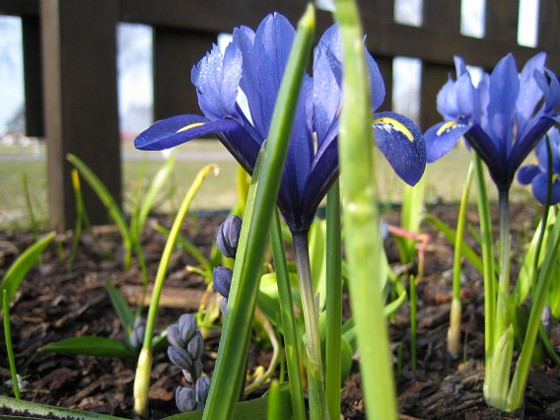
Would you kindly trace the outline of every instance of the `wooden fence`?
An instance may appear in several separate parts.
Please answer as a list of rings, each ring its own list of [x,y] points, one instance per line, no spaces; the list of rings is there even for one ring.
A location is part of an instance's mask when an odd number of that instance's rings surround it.
[[[154,111],[156,119],[186,112],[198,112],[194,90],[187,81],[190,68],[202,57],[220,32],[230,32],[235,26],[246,25],[254,28],[268,12],[279,11],[295,22],[304,10],[306,2],[301,0],[0,0],[0,14],[20,16],[22,20],[25,76],[26,120],[28,134],[47,138],[49,201],[51,221],[59,230],[72,225],[75,216],[69,164],[65,160],[66,153],[74,153],[87,162],[119,201],[121,196],[121,172],[117,92],[116,47],[116,26],[118,22],[130,22],[151,25],[154,30]],[[461,54],[468,63],[489,69],[508,52],[514,52],[519,64],[533,55],[536,49],[517,46],[518,0],[486,0],[484,40],[463,36],[460,32],[461,0],[424,0],[422,27],[413,27],[396,23],[393,16],[394,0],[364,0],[360,2],[364,27],[368,35],[366,43],[378,61],[391,96],[393,58],[397,56],[413,57],[422,60],[420,126],[424,129],[440,119],[435,109],[435,96],[452,70],[453,54]],[[560,72],[560,0],[540,0],[538,43],[537,49],[548,51],[548,66],[555,72]],[[106,211],[90,192],[86,197],[86,205],[94,222],[104,221]],[[333,22],[329,13],[318,11],[318,34]]]

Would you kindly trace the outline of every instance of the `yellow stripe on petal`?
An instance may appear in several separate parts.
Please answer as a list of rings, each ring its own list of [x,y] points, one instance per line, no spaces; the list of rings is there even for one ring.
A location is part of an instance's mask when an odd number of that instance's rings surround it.
[[[441,126],[436,133],[437,136],[439,136],[458,125],[460,125],[455,121],[449,121]]]
[[[189,129],[197,127],[204,125],[204,122],[198,122],[196,123],[190,124],[178,130],[177,133],[189,130]]]
[[[404,134],[409,141],[414,142],[414,137],[410,130],[402,123],[392,118],[388,117],[383,117],[374,119],[373,123],[379,128],[388,130],[393,131],[393,130],[398,131]]]

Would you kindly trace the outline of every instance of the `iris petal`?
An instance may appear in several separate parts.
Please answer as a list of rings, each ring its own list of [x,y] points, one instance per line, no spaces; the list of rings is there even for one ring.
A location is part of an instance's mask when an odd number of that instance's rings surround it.
[[[424,138],[421,133],[413,122],[407,118],[392,112],[376,113],[373,123],[373,127],[375,131],[375,138],[377,146],[384,155],[397,174],[406,182],[410,185],[415,185],[421,178],[425,170],[426,154],[426,147],[424,142]]]
[[[459,123],[455,121],[449,121],[440,123],[428,129],[424,135],[426,146],[426,159],[428,163],[434,162],[449,152],[457,143],[460,139],[470,128],[467,124]]]
[[[535,197],[541,204],[545,204],[547,196],[548,188],[548,177],[547,173],[541,173],[535,177],[532,183],[532,190]],[[560,202],[560,179],[557,177],[552,184],[550,204],[556,204]]]
[[[508,155],[513,142],[513,128],[516,108],[516,102],[519,91],[519,78],[513,54],[509,54],[499,61],[490,77],[488,113],[488,127],[482,127],[490,136],[491,141],[494,141],[496,147],[500,149],[502,154],[501,159],[506,159]]]
[[[531,183],[536,176],[543,172],[541,170],[538,165],[527,165],[519,169],[517,173],[517,181],[523,185],[527,185]]]
[[[200,136],[199,132],[205,130],[203,124],[207,121],[204,117],[196,115],[187,114],[181,115],[158,121],[151,126],[135,138],[134,145],[138,150],[162,150],[170,148],[183,143],[193,138]],[[178,131],[190,126],[193,130],[183,130],[182,134],[176,136]],[[192,132],[196,133],[191,137]]]
[[[260,133],[266,136],[270,125],[275,103],[295,34],[295,30],[288,20],[282,15],[275,13],[264,19],[257,29],[254,42],[253,61],[256,67],[255,72],[260,95],[260,107],[251,107],[251,113],[255,124]]]

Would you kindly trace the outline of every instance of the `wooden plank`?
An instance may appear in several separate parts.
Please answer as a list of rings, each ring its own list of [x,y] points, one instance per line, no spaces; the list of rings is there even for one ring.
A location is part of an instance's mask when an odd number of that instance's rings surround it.
[[[449,73],[454,73],[454,69],[453,65],[436,64],[425,61],[422,64],[420,99],[420,113],[419,122],[420,128],[424,131],[443,119],[437,110],[436,105],[437,95],[443,85],[447,80]],[[423,3],[423,26],[432,30],[452,35],[460,35],[461,13],[461,1],[437,0],[431,0]]]
[[[42,0],[41,5],[41,14],[44,66],[45,108],[48,156],[49,207],[52,226],[58,229],[72,228],[75,218],[75,204],[70,178],[71,165],[64,160],[67,153],[73,153],[86,162],[101,179],[119,204],[121,200],[121,174],[119,128],[118,122],[116,69],[116,40],[117,4],[112,0]],[[87,185],[84,189],[85,206],[92,223],[97,224],[108,221],[106,209]]]
[[[0,0],[0,14],[19,16],[38,16],[39,12],[39,0]]]
[[[190,113],[200,114],[195,89],[190,80],[191,68],[212,48],[212,44],[217,42],[217,34],[177,30],[178,29],[155,27],[154,32],[154,116],[156,120],[179,114]]]
[[[517,38],[519,3],[520,2],[510,0],[486,0],[485,19],[485,39],[488,39],[504,43],[517,44]]]
[[[548,51],[553,51],[558,52],[560,49],[560,0],[540,0],[539,6],[538,35],[538,40],[537,44],[539,48]]]
[[[534,55],[535,49],[518,46],[515,42],[515,38],[507,37],[480,39],[465,37],[457,33],[442,32],[429,27],[419,28],[396,24],[390,12],[392,2],[388,0],[367,1],[362,0],[360,4],[364,29],[368,36],[366,41],[369,49],[377,56],[404,56],[415,57],[434,63],[451,65],[453,54],[460,54],[470,63],[490,69],[502,57],[511,51],[521,62]],[[276,10],[285,15],[294,23],[298,20],[306,4],[298,0],[273,0],[265,2],[261,0],[244,0],[237,2],[233,8],[230,0],[190,0],[186,2],[182,0],[120,0],[120,20],[212,33],[229,32],[236,26],[245,25],[255,28],[263,17],[272,10]],[[322,12],[317,15],[319,33],[333,22],[329,13]],[[499,5],[510,4],[508,0],[488,0],[490,16],[495,16]],[[551,67],[560,69],[560,50],[549,55],[549,63]],[[503,23],[512,23],[511,14],[517,7],[507,7],[507,18],[502,19]],[[516,17],[515,28],[510,28],[507,33],[516,33]],[[458,8],[455,4],[445,8]],[[513,41],[504,43],[505,38]]]
[[[26,131],[26,135],[36,137],[43,137],[45,134],[43,112],[43,92],[42,77],[41,32],[39,20],[37,16],[24,16],[22,19],[22,34],[24,74],[25,109]]]

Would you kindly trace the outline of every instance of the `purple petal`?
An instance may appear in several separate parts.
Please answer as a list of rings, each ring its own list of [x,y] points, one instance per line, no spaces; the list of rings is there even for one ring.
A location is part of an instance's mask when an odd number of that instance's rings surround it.
[[[512,173],[518,168],[529,154],[536,146],[550,128],[553,126],[554,122],[551,118],[543,117],[534,122],[528,132],[514,144],[509,160]]]
[[[534,178],[542,172],[538,165],[532,165],[532,164],[521,167],[517,173],[517,181],[523,185],[527,185],[531,183]]]
[[[546,204],[547,195],[548,189],[548,173],[541,173],[535,177],[532,183],[532,190],[535,197],[542,205]],[[550,202],[551,206],[560,202],[560,179],[557,178],[555,181],[553,180],[552,188],[551,193]]]
[[[259,26],[256,32],[252,59],[256,67],[255,71],[260,97],[260,103],[258,108],[250,104],[251,115],[255,126],[261,135],[267,135],[279,89],[291,49],[295,35],[295,30],[289,21],[282,15],[275,13],[266,17]]]
[[[427,162],[431,163],[436,161],[453,149],[453,148],[470,127],[466,124],[458,123],[454,121],[445,122],[439,123],[427,130],[424,136],[426,147],[426,154]]]
[[[194,138],[200,135],[196,128],[201,129],[205,124],[207,120],[203,117],[197,115],[185,114],[158,121],[135,138],[134,144],[137,149],[144,150],[162,150],[170,148]],[[179,140],[176,136],[178,131],[186,127],[191,127],[183,131]],[[190,136],[193,131],[195,134]]]
[[[192,69],[191,76],[191,80],[197,91],[199,106],[206,117],[211,120],[215,120],[222,119],[227,116],[237,116],[235,105],[241,76],[242,64],[243,58],[239,49],[235,44],[230,43],[227,48],[224,57],[216,45],[214,45],[211,51]]]
[[[413,122],[407,118],[392,112],[376,113],[373,123],[373,127],[375,131],[375,140],[377,145],[397,174],[406,182],[410,185],[415,185],[421,178],[424,172],[426,163],[426,148],[422,134]]]
[[[482,127],[489,134],[503,154],[501,159],[505,159],[509,153],[513,143],[513,130],[516,108],[516,102],[519,92],[519,78],[514,58],[512,54],[507,54],[496,66],[490,77],[488,113],[488,121],[489,127]]]
[[[527,123],[535,113],[536,107],[543,97],[543,92],[539,86],[538,86],[534,76],[536,72],[542,74],[544,71],[544,66],[546,58],[546,53],[538,53],[529,60],[525,65],[519,76],[520,78],[520,87],[519,94],[516,105],[517,109],[518,132],[522,134]]]

